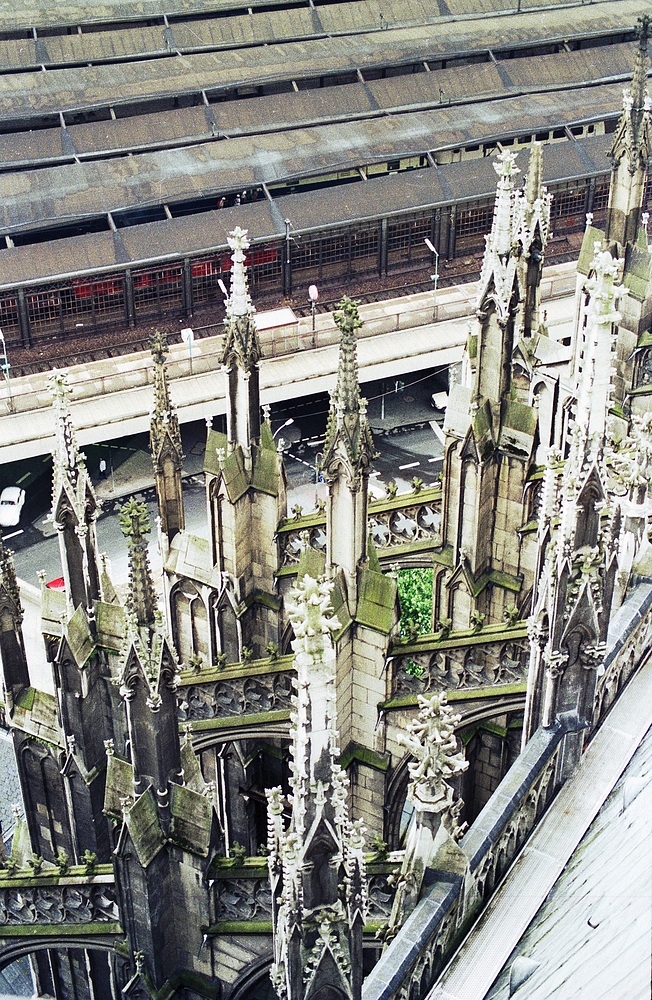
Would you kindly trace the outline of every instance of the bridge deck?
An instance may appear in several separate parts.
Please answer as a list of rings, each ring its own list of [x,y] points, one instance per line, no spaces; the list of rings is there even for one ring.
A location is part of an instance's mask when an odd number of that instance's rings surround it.
[[[468,317],[474,313],[476,285],[472,284],[442,288],[437,299],[437,322],[432,322],[433,293],[427,292],[360,307],[365,325],[358,349],[361,382],[452,363],[460,359],[467,332]],[[97,361],[69,368],[72,417],[81,446],[148,430],[152,399],[152,364],[148,352]],[[263,357],[261,365],[261,394],[263,404],[326,390],[333,384],[338,359],[337,332],[331,313],[316,316],[316,331],[313,337],[310,317],[298,319],[296,333],[265,331],[261,334]],[[0,385],[0,462],[9,462],[50,452],[55,438],[47,373],[14,378]],[[192,367],[184,344],[171,345],[169,371],[172,398],[182,423],[225,412],[224,389],[220,375],[222,337],[216,335],[194,343]],[[574,288],[574,263],[553,265],[546,270],[542,289],[550,323],[561,329],[573,314],[568,295]]]

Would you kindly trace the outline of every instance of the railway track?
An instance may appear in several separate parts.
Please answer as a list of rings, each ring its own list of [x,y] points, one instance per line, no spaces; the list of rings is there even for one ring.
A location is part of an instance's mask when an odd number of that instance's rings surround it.
[[[63,369],[149,350],[152,328],[145,336],[136,333],[133,338],[102,346],[96,343],[97,335],[89,346],[79,340],[62,351],[60,341],[39,342],[39,358],[25,359],[19,358],[11,365],[11,377],[27,376],[54,369]],[[369,279],[358,288],[348,289],[346,293],[360,303],[365,304],[433,291],[432,280],[405,281],[399,284],[368,286],[373,284],[373,279]],[[471,266],[460,268],[459,263],[454,265],[454,273],[440,275],[438,288],[468,283],[478,279],[482,257],[478,255],[473,257]],[[192,325],[196,340],[218,335],[222,332],[222,320],[201,326]],[[315,311],[321,315],[335,310],[342,296],[329,295],[330,290],[326,288],[326,296],[317,303]],[[547,263],[552,264],[569,262],[577,258],[577,252],[565,251],[547,255]],[[299,317],[307,317],[312,313],[309,305],[290,302],[293,312]],[[256,301],[257,310],[272,309],[279,305],[278,301],[263,299]],[[162,322],[159,326],[172,337],[178,334],[177,328],[165,330],[166,323]]]

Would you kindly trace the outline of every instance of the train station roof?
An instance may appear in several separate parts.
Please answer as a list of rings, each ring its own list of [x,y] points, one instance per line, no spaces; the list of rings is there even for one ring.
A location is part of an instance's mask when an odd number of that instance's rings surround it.
[[[499,142],[528,144],[535,135],[553,139],[544,156],[547,179],[558,181],[607,173],[606,140],[581,138],[571,131],[616,120],[633,63],[633,30],[641,5],[633,0],[609,0],[581,7],[563,0],[521,0],[518,11],[505,9],[504,0],[450,0],[439,6],[420,0],[396,0],[379,8],[376,0],[282,4],[252,2],[246,9],[228,0],[174,0],[164,13],[156,2],[80,4],[0,0],[0,240],[0,287],[93,270],[117,268],[223,247],[236,219],[257,240],[285,236],[285,217],[298,232],[487,196],[496,182],[487,156]],[[256,191],[257,202],[216,211],[222,197]]]
[[[285,218],[290,221],[293,234],[361,223],[450,204],[469,202],[494,195],[495,175],[492,158],[480,158],[435,168],[427,168],[381,177],[372,183],[360,181],[341,187],[328,187],[279,197],[272,203],[266,200],[128,227],[114,232],[109,231],[34,243],[0,251],[0,287],[34,283],[38,281],[86,273],[91,270],[117,270],[131,265],[152,263],[219,250],[228,253],[227,235],[237,224],[246,228],[253,242],[285,238]],[[571,144],[552,144],[544,148],[544,178],[547,183],[563,181],[571,182],[581,177],[605,174],[611,137],[597,136]],[[528,150],[524,147],[517,162],[523,172],[527,168]]]

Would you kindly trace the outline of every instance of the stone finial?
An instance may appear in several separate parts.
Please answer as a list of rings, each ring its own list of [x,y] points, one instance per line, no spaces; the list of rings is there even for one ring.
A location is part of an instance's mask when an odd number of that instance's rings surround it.
[[[611,382],[611,364],[614,347],[613,329],[620,322],[621,316],[618,307],[627,290],[622,284],[616,284],[624,262],[615,259],[596,242],[591,270],[593,276],[586,283],[586,289],[590,293],[586,329],[586,344],[582,369],[576,375],[577,406],[576,411],[576,444],[581,447],[583,438],[594,438],[594,446],[602,447],[607,425],[608,412],[613,388]],[[577,459],[579,463],[578,472],[585,458],[584,454]]]
[[[241,446],[247,458],[248,469],[251,462],[251,448],[260,442],[260,394],[258,364],[261,356],[253,309],[248,289],[246,260],[249,244],[246,231],[238,227],[230,234],[229,243],[232,249],[231,287],[226,302],[225,337],[222,359],[227,380],[227,436],[229,453],[237,446]]]
[[[119,513],[119,525],[128,542],[130,594],[128,600],[129,608],[135,616],[138,625],[146,625],[153,626],[157,620],[157,604],[150,570],[146,536],[150,531],[150,523],[146,505],[132,497],[124,504]]]
[[[250,245],[247,231],[237,226],[228,237],[228,243],[232,251],[231,260],[232,260],[230,293],[226,303],[227,320],[249,315],[254,312],[249,293],[246,266],[246,256]]]
[[[467,769],[468,763],[458,748],[455,727],[461,720],[461,715],[454,715],[443,692],[429,697],[419,696],[420,713],[407,727],[408,736],[400,735],[398,741],[409,750],[415,759],[408,764],[409,779],[408,799],[415,807],[414,818],[408,830],[405,853],[400,873],[396,878],[397,889],[385,935],[386,941],[391,939],[418,902],[427,867],[437,867],[437,859],[443,847],[450,854],[452,841],[461,831],[458,818],[464,803],[460,800],[455,803],[453,789],[447,780]]]
[[[328,635],[340,627],[340,623],[333,613],[330,598],[334,583],[324,580],[316,580],[306,574],[302,580],[298,580],[295,586],[289,593],[286,608],[294,630],[295,637],[293,648],[295,652],[311,652],[323,645],[323,636]]]
[[[537,203],[541,198],[546,189],[543,186],[543,149],[542,144],[538,142],[534,142],[530,148],[530,157],[525,182],[525,200],[531,211],[534,211]]]
[[[71,392],[66,373],[55,369],[48,378],[49,385],[56,417],[56,442],[53,457],[55,465],[55,472],[57,467],[67,470],[69,474],[75,472],[82,457],[78,449],[70,416],[69,401]]]
[[[470,764],[459,749],[455,729],[462,717],[454,712],[447,702],[445,692],[427,698],[419,694],[420,711],[416,719],[407,725],[408,736],[399,733],[399,742],[409,750],[416,760],[408,764],[411,796],[424,791],[429,799],[439,797],[444,791],[449,778],[466,770]]]
[[[494,163],[494,168],[498,176],[498,181],[492,228],[487,241],[487,248],[500,256],[505,256],[509,253],[512,243],[512,220],[514,200],[514,182],[520,171],[516,164],[516,155],[508,149],[503,149],[499,154]]]
[[[160,331],[156,330],[150,340],[150,346],[154,367],[155,382],[154,389],[154,406],[152,415],[153,419],[165,424],[169,422],[173,411],[170,401],[169,390],[165,368],[165,364],[168,351],[167,339]]]
[[[324,446],[323,468],[328,472],[329,463],[336,453],[338,444],[342,443],[345,454],[355,473],[370,464],[374,454],[373,440],[366,413],[366,401],[362,398],[359,385],[356,343],[356,332],[362,325],[358,309],[358,303],[344,296],[334,314],[334,320],[340,331],[339,357],[336,386],[332,393]]]
[[[356,331],[363,325],[359,315],[358,303],[345,296],[340,302],[333,318],[340,331],[340,344],[337,381],[333,401],[338,409],[345,412],[357,413],[359,408],[360,393],[356,352]]]
[[[636,111],[641,117],[646,109],[646,105],[648,101],[647,82],[647,74],[649,66],[648,41],[652,35],[652,18],[648,15],[643,15],[637,20],[636,35],[638,43],[636,60],[630,93],[632,104],[631,110]]]

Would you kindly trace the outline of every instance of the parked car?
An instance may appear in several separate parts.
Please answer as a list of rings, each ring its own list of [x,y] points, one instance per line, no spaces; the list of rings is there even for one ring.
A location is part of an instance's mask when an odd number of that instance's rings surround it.
[[[9,527],[16,526],[19,522],[22,509],[25,502],[25,491],[18,487],[14,486],[5,488],[0,495],[0,526],[5,527]]]

